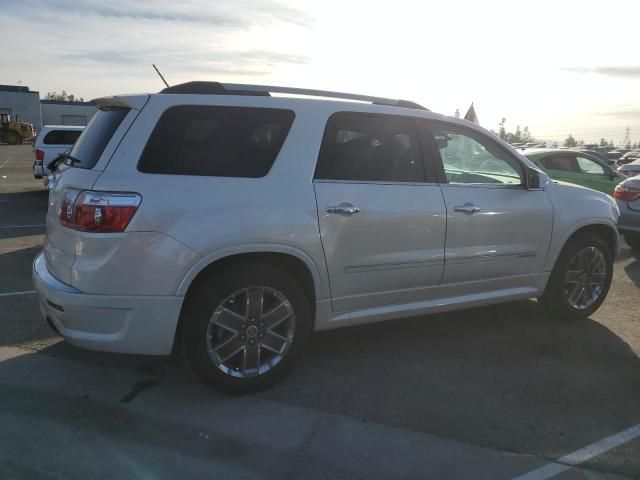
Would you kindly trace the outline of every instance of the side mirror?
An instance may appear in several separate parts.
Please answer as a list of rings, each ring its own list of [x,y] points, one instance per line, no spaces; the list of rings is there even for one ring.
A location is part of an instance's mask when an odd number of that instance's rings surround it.
[[[546,174],[533,168],[529,168],[527,171],[526,186],[527,189],[539,189],[543,188],[547,185],[549,180]]]

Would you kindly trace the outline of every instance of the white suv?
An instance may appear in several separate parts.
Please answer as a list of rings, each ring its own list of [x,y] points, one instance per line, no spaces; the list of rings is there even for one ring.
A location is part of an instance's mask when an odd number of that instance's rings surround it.
[[[313,331],[536,297],[559,318],[586,318],[601,305],[609,288],[618,244],[616,203],[607,195],[575,185],[553,183],[521,154],[479,126],[466,121],[435,114],[411,102],[319,91],[193,81],[149,95],[119,96],[95,100],[99,110],[51,179],[45,250],[34,261],[33,276],[43,314],[51,326],[73,345],[105,351],[165,355],[178,347],[190,365],[205,382],[230,392],[252,391],[274,382],[294,361]],[[270,91],[295,97],[271,96]]]
[[[50,172],[47,165],[62,153],[69,151],[82,132],[84,128],[83,126],[68,126],[48,125],[42,127],[34,143],[34,157],[33,172],[34,178],[39,179],[44,178],[45,186],[48,182],[47,177]]]

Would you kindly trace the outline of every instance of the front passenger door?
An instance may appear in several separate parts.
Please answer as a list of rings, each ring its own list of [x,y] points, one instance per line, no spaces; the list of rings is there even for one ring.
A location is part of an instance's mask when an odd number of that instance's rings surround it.
[[[577,155],[576,158],[582,180],[581,184],[602,192],[611,195],[615,187],[620,180],[617,175],[612,170],[596,161],[581,155]]]
[[[425,129],[431,136],[447,212],[447,229],[445,247],[445,266],[441,287],[443,296],[452,296],[534,286],[541,276],[549,245],[552,228],[552,206],[544,190],[528,190],[525,185],[526,166],[503,146],[485,134],[453,123],[432,121],[425,124]]]

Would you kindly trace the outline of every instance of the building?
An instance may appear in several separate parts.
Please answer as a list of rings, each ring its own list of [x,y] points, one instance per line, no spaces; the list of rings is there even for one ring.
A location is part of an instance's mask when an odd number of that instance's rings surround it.
[[[73,102],[53,100],[40,100],[41,110],[42,125],[72,125],[85,126],[98,109],[89,102]]]
[[[30,90],[28,86],[0,85],[0,113],[9,113],[13,120],[22,121],[32,124],[37,132],[45,125],[86,125],[97,110],[90,102],[70,102],[51,100],[40,100],[39,92]]]
[[[34,128],[39,131],[42,125],[39,92],[35,91],[30,91],[28,86],[0,85],[0,113],[6,113],[10,114],[13,120],[22,121],[33,124]]]

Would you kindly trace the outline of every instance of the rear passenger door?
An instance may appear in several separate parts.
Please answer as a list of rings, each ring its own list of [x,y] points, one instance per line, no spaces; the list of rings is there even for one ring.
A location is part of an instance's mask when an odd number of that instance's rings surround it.
[[[543,158],[539,161],[552,179],[576,184],[579,180],[578,176],[579,172],[579,167],[574,154],[568,153],[562,153],[560,154],[554,154]]]
[[[442,275],[446,224],[443,198],[432,172],[426,171],[416,121],[410,117],[348,112],[332,114],[327,123],[315,173],[314,186],[317,202],[320,232],[329,274],[333,308],[337,311],[342,311],[424,300],[432,297]]]

